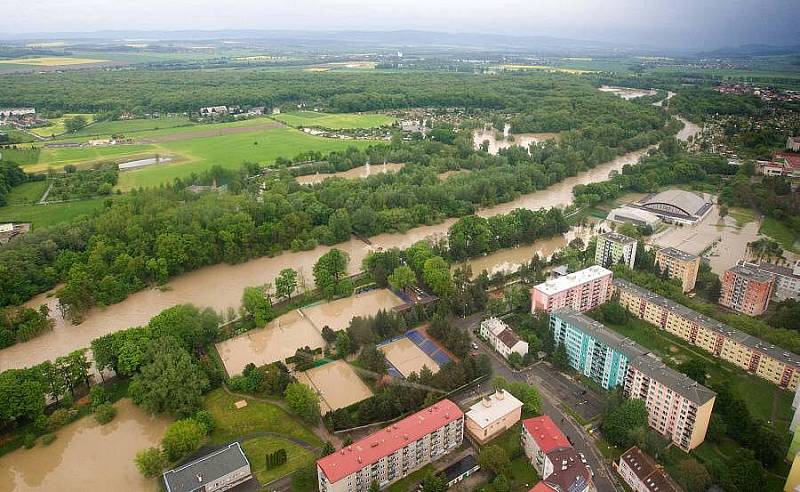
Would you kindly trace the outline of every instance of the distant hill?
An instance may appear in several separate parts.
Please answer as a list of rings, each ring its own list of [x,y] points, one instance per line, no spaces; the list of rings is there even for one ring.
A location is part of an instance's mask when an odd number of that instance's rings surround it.
[[[726,47],[711,51],[700,53],[696,56],[705,57],[724,57],[728,58],[762,56],[769,56],[795,54],[800,53],[800,45],[784,46],[779,46],[759,44],[747,44],[734,47]]]

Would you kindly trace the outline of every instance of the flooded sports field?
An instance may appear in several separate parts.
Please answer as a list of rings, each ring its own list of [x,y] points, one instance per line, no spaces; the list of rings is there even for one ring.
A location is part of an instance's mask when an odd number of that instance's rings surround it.
[[[385,354],[387,359],[403,376],[407,377],[413,372],[418,374],[423,367],[427,367],[434,373],[438,372],[440,366],[408,338],[403,337],[397,340],[381,346],[378,348]]]
[[[321,411],[323,415],[329,411],[349,406],[372,396],[372,392],[356,373],[352,366],[341,359],[309,370],[295,374],[297,380],[313,389],[320,397]]]
[[[216,347],[229,376],[240,375],[247,364],[252,363],[259,366],[282,360],[294,355],[297,349],[307,346],[313,349],[322,347],[326,344],[320,333],[301,311],[295,310],[279,317],[268,323],[265,328],[251,330],[234,338],[218,343]]]
[[[373,316],[381,310],[390,310],[394,307],[406,303],[389,289],[375,289],[357,295],[307,307],[300,308],[308,319],[320,332],[325,325],[336,331],[343,330],[347,328],[354,317],[362,317]]]
[[[133,460],[139,450],[159,444],[168,423],[167,419],[151,417],[127,398],[115,403],[119,413],[112,422],[104,426],[97,423],[93,417],[87,416],[57,431],[55,441],[47,447],[39,443],[32,449],[19,449],[0,458],[0,492],[57,491],[69,492],[94,491],[142,492],[159,490],[156,481],[144,478],[137,469]]]
[[[383,173],[396,172],[403,168],[405,164],[401,163],[387,163],[383,164],[369,164],[351,169],[347,171],[332,173],[319,173],[310,175],[300,176],[296,177],[297,182],[304,185],[311,185],[318,184],[327,179],[337,177],[348,179],[360,179]]]

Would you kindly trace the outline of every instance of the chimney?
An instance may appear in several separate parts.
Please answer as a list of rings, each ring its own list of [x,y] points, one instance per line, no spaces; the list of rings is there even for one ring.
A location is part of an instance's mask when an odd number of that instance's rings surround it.
[[[505,390],[503,389],[501,389],[496,392],[496,396],[498,400],[503,400],[505,396]]]
[[[198,483],[202,483],[203,482],[202,475],[200,474],[196,474],[196,477],[198,481]]]
[[[488,408],[491,407],[492,403],[491,398],[487,396],[488,397],[484,397],[482,401],[484,407]]]

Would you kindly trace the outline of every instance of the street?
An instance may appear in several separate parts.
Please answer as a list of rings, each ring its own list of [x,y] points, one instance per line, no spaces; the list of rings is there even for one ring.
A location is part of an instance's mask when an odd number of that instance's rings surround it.
[[[542,398],[542,412],[550,417],[573,444],[574,448],[585,455],[594,473],[593,479],[598,491],[609,492],[623,489],[617,483],[615,473],[599,452],[588,433],[565,411],[561,407],[562,403],[574,409],[577,402],[587,401],[587,403],[577,406],[579,414],[599,414],[602,410],[602,404],[598,397],[582,385],[565,377],[558,371],[540,364],[519,372],[512,371],[499,354],[492,350],[473,334],[483,315],[474,315],[468,318],[454,320],[458,325],[467,328],[471,338],[479,346],[478,351],[489,356],[494,374],[510,380],[522,381],[534,386],[540,391]],[[491,381],[481,384],[483,393],[490,391]],[[557,395],[564,395],[564,400],[560,399]],[[586,394],[580,393],[586,389]]]

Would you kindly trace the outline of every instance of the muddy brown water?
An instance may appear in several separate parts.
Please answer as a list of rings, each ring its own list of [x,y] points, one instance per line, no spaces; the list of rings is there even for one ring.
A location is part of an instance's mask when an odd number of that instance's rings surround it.
[[[598,89],[603,92],[607,92],[618,95],[624,99],[628,100],[640,97],[655,95],[658,91],[651,89],[644,89],[621,87],[603,85]]]
[[[104,426],[99,424],[89,415],[57,431],[55,441],[47,447],[39,443],[32,450],[20,449],[0,457],[0,492],[59,491],[68,492],[91,491],[147,492],[160,490],[155,480],[145,479],[138,471],[133,460],[139,450],[159,444],[169,420],[149,416],[127,398],[115,403],[119,413],[112,422]]]
[[[236,265],[220,264],[200,269],[172,279],[163,289],[150,289],[134,293],[122,302],[103,308],[95,308],[87,314],[83,323],[75,326],[61,317],[55,297],[37,296],[25,304],[32,307],[47,303],[55,320],[54,329],[30,341],[14,345],[0,351],[0,371],[31,366],[87,346],[94,338],[134,326],[142,326],[161,311],[178,304],[189,303],[221,312],[230,307],[238,308],[244,288],[272,282],[282,268],[291,267],[297,270],[301,279],[311,288],[313,284],[312,269],[317,259],[332,248],[327,246],[320,246],[310,251],[286,252],[278,256],[260,258]],[[522,196],[511,202],[480,210],[479,215],[487,217],[519,208],[539,209],[543,207],[564,206],[572,202],[572,186],[606,180],[611,171],[620,171],[625,164],[635,163],[647,150],[641,150],[626,154],[546,189]],[[348,270],[351,275],[359,272],[363,260],[372,249],[405,248],[420,240],[445,236],[456,219],[448,219],[439,224],[417,227],[405,232],[381,234],[370,238],[371,246],[355,239],[335,246],[350,255]],[[680,138],[686,139],[700,129],[690,123],[681,132]]]
[[[331,173],[319,173],[310,175],[300,176],[296,177],[297,182],[304,185],[311,185],[318,184],[327,179],[335,177],[339,177],[347,179],[362,179],[374,175],[383,173],[396,172],[403,168],[405,164],[401,163],[388,163],[384,164],[369,164],[351,169],[347,171]]]
[[[313,389],[319,396],[323,414],[333,410],[346,407],[370,397],[373,393],[358,375],[353,367],[343,360],[337,360],[309,370],[294,374],[298,381]]]
[[[439,371],[439,365],[408,338],[400,338],[400,339],[384,345],[379,348],[385,355],[388,361],[402,374],[407,377],[413,372],[419,374],[423,367],[429,368],[433,374]]]
[[[476,149],[485,141],[489,141],[488,154],[497,155],[499,150],[514,146],[520,146],[525,148],[534,143],[538,143],[559,138],[559,133],[528,133],[512,134],[510,131],[510,125],[506,124],[502,132],[503,138],[497,139],[498,130],[491,128],[485,128],[473,131],[473,143]]]

